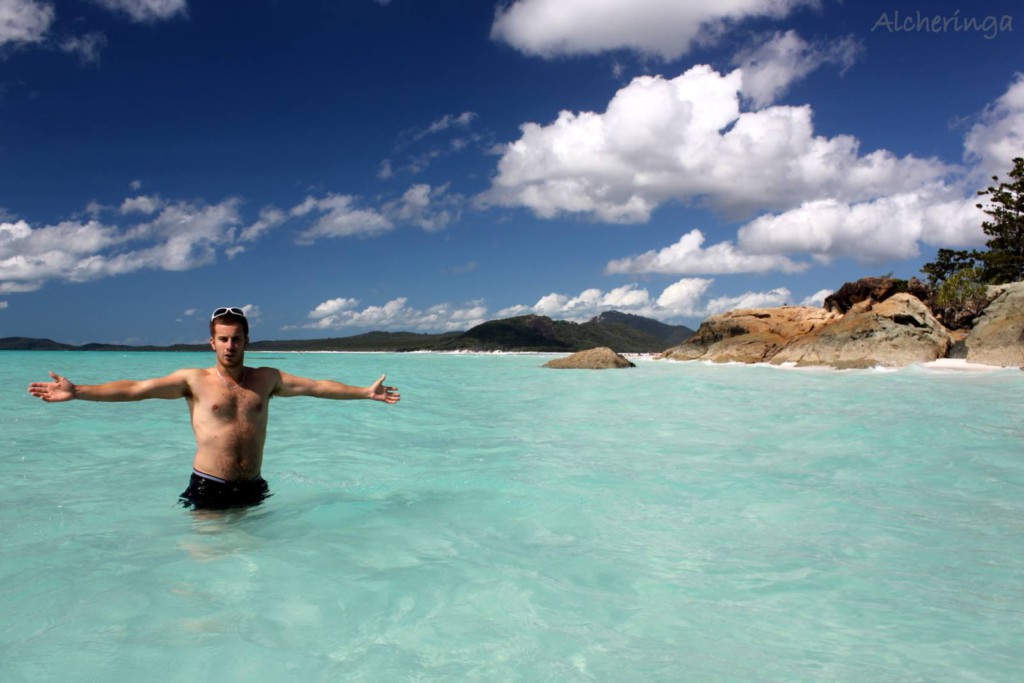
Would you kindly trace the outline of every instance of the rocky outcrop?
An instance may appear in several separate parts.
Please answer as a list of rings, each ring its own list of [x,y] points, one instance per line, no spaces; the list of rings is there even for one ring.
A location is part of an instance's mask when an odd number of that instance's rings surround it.
[[[1008,367],[1013,366],[1024,367],[1024,281],[1005,285],[1000,285],[989,292],[994,297],[978,319],[964,341],[966,349],[966,358],[969,363],[975,363]]]
[[[830,298],[833,310],[807,307],[789,307],[737,310],[707,318],[691,339],[662,353],[661,358],[696,361],[820,365],[840,368],[859,368],[879,366],[900,366],[952,357],[964,359],[973,364],[1024,368],[1024,282],[1002,285],[989,291],[990,302],[969,334],[946,329],[920,298],[906,291],[892,293],[889,278],[867,278],[843,287],[845,294]],[[881,301],[871,298],[854,301],[867,292],[885,298]]]
[[[931,295],[930,287],[916,278],[912,278],[908,281],[889,277],[866,277],[853,282],[847,282],[838,290],[824,299],[824,308],[830,311],[845,314],[857,304],[866,301],[882,302],[899,293],[908,293],[922,301],[928,301]]]
[[[606,369],[636,367],[634,363],[607,347],[600,347],[575,353],[566,357],[552,360],[545,364],[545,367],[560,369]]]
[[[661,357],[676,360],[706,360],[714,362],[771,363],[792,363],[803,366],[822,365],[839,368],[858,368],[880,366],[895,366],[932,361],[945,356],[953,342],[949,333],[917,297],[905,293],[894,295],[879,303],[869,300],[858,303],[844,315],[819,308],[790,306],[771,309],[752,309],[733,311],[708,318],[688,341],[665,352]]]
[[[841,317],[820,308],[796,306],[785,306],[771,309],[745,309],[728,312],[706,319],[694,335],[685,342],[664,352],[661,357],[674,360],[710,360],[716,362],[733,362],[750,363],[767,362],[781,350],[794,341]]]
[[[772,364],[793,363],[799,366],[823,365],[838,368],[860,368],[880,366],[901,366],[922,362],[929,362],[945,357],[953,343],[951,335],[920,300],[910,294],[898,293],[878,303],[869,299],[856,304],[841,318],[791,343],[772,357]]]

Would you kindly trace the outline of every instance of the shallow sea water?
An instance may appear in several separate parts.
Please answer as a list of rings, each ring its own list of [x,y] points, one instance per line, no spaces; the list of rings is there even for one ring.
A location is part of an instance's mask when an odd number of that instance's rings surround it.
[[[1024,372],[967,373],[925,369],[836,372],[641,360],[629,371],[555,371],[539,367],[550,355],[249,354],[249,365],[275,365],[293,373],[366,384],[385,370],[404,395],[399,405],[275,398],[263,472],[274,494],[262,507],[203,517],[175,505],[187,482],[194,448],[185,401],[43,404],[24,391],[52,369],[80,383],[164,375],[181,366],[210,366],[210,354],[0,353],[0,530],[0,680],[200,681],[1016,681],[1024,665]]]

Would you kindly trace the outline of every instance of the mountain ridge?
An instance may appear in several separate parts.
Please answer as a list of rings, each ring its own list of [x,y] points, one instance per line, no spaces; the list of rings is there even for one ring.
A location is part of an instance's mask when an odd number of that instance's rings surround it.
[[[573,352],[604,345],[620,353],[657,353],[676,345],[693,334],[694,330],[684,326],[669,325],[652,319],[616,311],[606,311],[584,323],[552,319],[546,316],[528,315],[488,321],[464,331],[432,334],[426,333],[373,331],[353,336],[307,340],[270,340],[251,342],[247,348],[251,351],[363,351],[392,352],[437,351]],[[139,346],[93,343],[81,345],[71,345],[48,339],[21,337],[0,337],[0,350],[109,351],[206,351],[209,347],[205,344],[176,344],[164,346],[145,345]]]

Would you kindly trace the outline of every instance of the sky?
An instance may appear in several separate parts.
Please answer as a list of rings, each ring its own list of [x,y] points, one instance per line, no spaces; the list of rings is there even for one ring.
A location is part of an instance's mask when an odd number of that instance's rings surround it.
[[[695,327],[710,315],[737,308],[795,304],[816,305],[846,281],[874,275],[916,276],[940,248],[980,248],[985,242],[977,194],[1024,152],[1024,11],[1016,1],[627,0],[0,0],[0,336],[43,337],[67,343],[164,344],[205,341],[210,310],[239,305],[250,314],[252,340],[339,337],[375,330],[430,332],[464,330],[488,320],[532,313],[581,322],[609,309]]]

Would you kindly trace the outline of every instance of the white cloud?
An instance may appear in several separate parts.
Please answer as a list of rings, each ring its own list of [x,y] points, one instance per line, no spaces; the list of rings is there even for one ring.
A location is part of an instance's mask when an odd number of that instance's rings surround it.
[[[464,199],[461,195],[447,193],[448,185],[433,187],[427,184],[414,184],[399,198],[385,203],[378,208],[362,208],[357,206],[358,198],[350,195],[340,195],[330,194],[321,199],[309,197],[289,211],[292,217],[302,217],[312,214],[320,214],[313,225],[302,232],[296,241],[301,244],[310,244],[320,238],[361,236],[366,237],[378,235],[392,230],[399,224],[414,225],[428,231],[440,230],[460,216]]]
[[[336,298],[324,302],[318,305],[313,311],[309,313],[309,317],[320,319],[336,315],[340,313],[352,310],[359,304],[359,300],[352,298]]]
[[[921,244],[962,248],[983,245],[985,238],[980,226],[983,218],[974,198],[962,199],[950,191],[939,192],[926,190],[884,197],[872,201],[850,204],[831,199],[811,201],[783,213],[762,215],[739,229],[737,246],[728,240],[703,249],[704,235],[698,230],[692,230],[671,246],[610,262],[605,271],[614,274],[716,274],[780,272],[797,273],[806,270],[810,264],[793,261],[786,254],[810,255],[820,264],[843,258],[850,258],[869,265],[891,260],[918,257]]]
[[[455,330],[469,328],[486,322],[488,310],[481,299],[468,304],[463,308],[454,308],[446,304],[435,306],[427,310],[427,316],[433,318],[447,320],[445,328]]]
[[[986,239],[980,227],[984,217],[971,190],[980,174],[1003,175],[1024,148],[1024,75],[1018,75],[1002,96],[985,109],[964,140],[965,156],[977,164],[973,169],[954,169],[934,160],[895,156],[884,149],[861,156],[857,140],[847,135],[825,138],[813,134],[810,108],[772,106],[756,112],[740,113],[740,70],[724,76],[702,65],[670,81],[657,77],[638,78],[617,93],[604,113],[563,113],[550,125],[525,124],[520,139],[505,148],[492,188],[477,201],[529,208],[541,218],[572,212],[611,222],[639,222],[667,200],[700,201],[731,214],[748,210],[768,211],[741,226],[736,239],[706,247],[700,230],[689,230],[676,244],[609,262],[608,273],[713,274],[760,272],[800,272],[810,264],[792,258],[801,255],[823,264],[844,257],[866,264],[919,257],[922,246],[963,248],[982,245]]]
[[[470,131],[478,117],[477,113],[467,111],[460,114],[446,114],[423,127],[418,126],[404,130],[397,136],[395,154],[403,153],[406,157],[398,163],[386,158],[379,166],[377,177],[384,180],[393,178],[396,173],[395,162],[400,170],[415,175],[423,172],[438,160],[463,152],[475,144],[483,144],[484,134]],[[416,151],[409,152],[410,147]]]
[[[496,319],[502,319],[516,317],[533,313],[533,309],[531,306],[519,304],[504,308],[500,310],[496,313]]]
[[[16,256],[34,256],[59,249],[72,254],[82,254],[93,253],[119,241],[119,237],[115,228],[104,226],[96,221],[81,223],[68,221],[44,228],[34,230],[24,219],[16,222],[0,223],[0,258],[8,258]]]
[[[13,223],[0,223],[0,291],[11,293],[38,289],[46,280],[55,279],[80,280],[82,271],[97,258],[97,254],[124,240],[116,229],[93,221],[86,223],[66,222],[33,230],[24,220]]]
[[[0,0],[0,46],[9,43],[37,43],[43,40],[55,17],[54,9],[50,4],[33,0]]]
[[[973,199],[945,198],[936,193],[921,191],[893,195],[866,202],[849,204],[833,199],[813,200],[778,215],[764,215],[750,222],[739,230],[739,247],[744,253],[763,254],[803,253],[818,257],[824,261],[847,257],[866,264],[874,264],[889,260],[911,258],[919,255],[919,243],[923,242],[937,246],[979,246],[985,242],[980,226],[982,216]]]
[[[713,281],[708,279],[700,278],[684,278],[668,286],[657,299],[657,304],[660,309],[669,312],[671,317],[691,317],[703,314],[701,300]]]
[[[239,242],[250,242],[255,241],[274,228],[286,221],[288,217],[286,213],[272,206],[261,209],[258,220],[241,231],[238,238]]]
[[[649,273],[672,274],[720,274],[781,272],[796,273],[807,269],[808,264],[794,262],[785,256],[774,254],[746,254],[727,241],[716,244],[706,249],[702,247],[705,238],[701,230],[695,229],[682,236],[677,243],[657,251],[649,251],[638,256],[614,260],[607,265],[606,272],[612,274],[634,274]]]
[[[460,216],[463,199],[459,194],[447,194],[448,184],[434,188],[427,184],[415,184],[408,189],[399,200],[385,204],[382,210],[392,221],[399,223],[413,224],[427,231],[435,231],[443,228]]]
[[[60,44],[60,49],[65,52],[76,55],[81,63],[95,65],[100,62],[100,53],[107,43],[106,35],[99,32],[93,32],[78,36],[74,36],[63,40]]]
[[[980,182],[988,182],[993,175],[1003,177],[1012,167],[1012,159],[1024,155],[1024,74],[1017,74],[1005,93],[984,110],[979,120],[968,133],[965,139],[965,157],[977,165],[977,175]]]
[[[41,280],[26,282],[6,281],[0,278],[0,294],[26,293],[35,291],[41,288],[43,284]],[[4,264],[0,260],[0,271],[4,269]]]
[[[701,315],[704,309],[702,299],[712,280],[701,278],[685,278],[665,288],[659,297],[653,298],[647,290],[635,284],[628,284],[607,292],[594,288],[588,289],[576,296],[553,293],[544,296],[533,305],[515,305],[498,311],[497,318],[504,318],[530,314],[544,315],[556,319],[584,322],[604,311],[616,310],[661,320],[668,320]]]
[[[522,206],[547,219],[563,213],[585,214],[600,221],[626,223],[647,221],[655,208],[670,200],[699,201],[731,213],[790,208],[806,200],[828,198],[849,203],[914,189],[939,180],[951,170],[936,160],[901,157],[882,150],[861,156],[857,139],[844,135],[828,138],[814,135],[811,108],[774,106],[754,112],[740,112],[741,70],[723,75],[702,64],[671,80],[656,76],[640,76],[616,93],[604,113],[563,111],[551,125],[523,124],[521,138],[506,147],[490,189],[477,198],[481,205]]]
[[[428,127],[414,135],[412,138],[418,140],[428,136],[448,130],[452,128],[468,128],[477,117],[476,112],[464,112],[458,115],[446,114],[441,118],[431,123]]]
[[[778,288],[767,292],[748,292],[742,295],[733,297],[721,297],[713,299],[708,303],[706,311],[708,315],[714,315],[733,310],[755,308],[767,308],[780,306],[789,303],[792,295],[787,288]]]
[[[212,263],[215,259],[217,247],[233,243],[235,229],[240,222],[238,210],[240,202],[236,199],[228,199],[217,204],[211,205],[180,201],[166,205],[153,221],[132,227],[125,235],[132,240],[152,240],[156,242],[153,246],[128,254],[119,254],[106,262],[118,268],[133,270],[141,268],[157,268],[167,270],[186,270]]]
[[[519,0],[497,11],[491,34],[492,39],[503,41],[526,53],[548,57],[571,54],[591,54],[610,50],[627,49],[667,59],[677,58],[698,44],[712,42],[728,24],[754,17],[783,17],[799,7],[819,5],[818,0],[693,0],[667,2],[663,0]]]
[[[33,291],[52,279],[79,282],[134,272],[144,269],[185,270],[213,263],[218,250],[228,248],[232,243],[238,221],[238,200],[230,199],[214,205],[186,202],[167,203],[150,221],[123,227],[104,224],[95,219],[85,222],[65,221],[55,225],[32,227],[24,220],[0,223],[0,292],[7,293]]]
[[[842,73],[851,66],[862,51],[862,45],[853,38],[845,38],[827,45],[807,43],[794,30],[778,32],[773,37],[757,47],[743,52],[736,56],[735,61],[742,71],[742,92],[758,108],[772,104],[788,91],[791,84],[803,78],[824,64],[838,64]]]
[[[187,13],[187,0],[93,0],[98,4],[109,10],[127,14],[133,20],[139,22],[153,22],[168,19],[180,14],[183,15]]]
[[[409,307],[407,297],[398,297],[381,306],[368,306],[360,310],[356,308],[360,302],[353,298],[340,297],[320,303],[308,316],[317,320],[303,327],[321,330],[353,328],[368,329],[384,329],[428,332],[465,330],[487,321],[487,309],[481,301],[469,302],[460,307],[445,303],[436,305],[422,311]]]
[[[290,214],[301,217],[313,213],[320,215],[312,226],[301,233],[296,240],[301,244],[310,244],[319,238],[332,237],[365,236],[377,235],[392,230],[394,226],[389,219],[375,209],[363,209],[356,206],[356,198],[349,195],[329,194],[320,200],[309,196],[303,203],[292,208]]]
[[[153,214],[158,211],[164,204],[163,200],[158,195],[148,196],[141,195],[133,198],[126,198],[122,203],[120,210],[122,214],[135,213]]]
[[[802,300],[799,305],[804,306],[820,307],[824,305],[824,300],[834,292],[830,289],[822,289]]]

